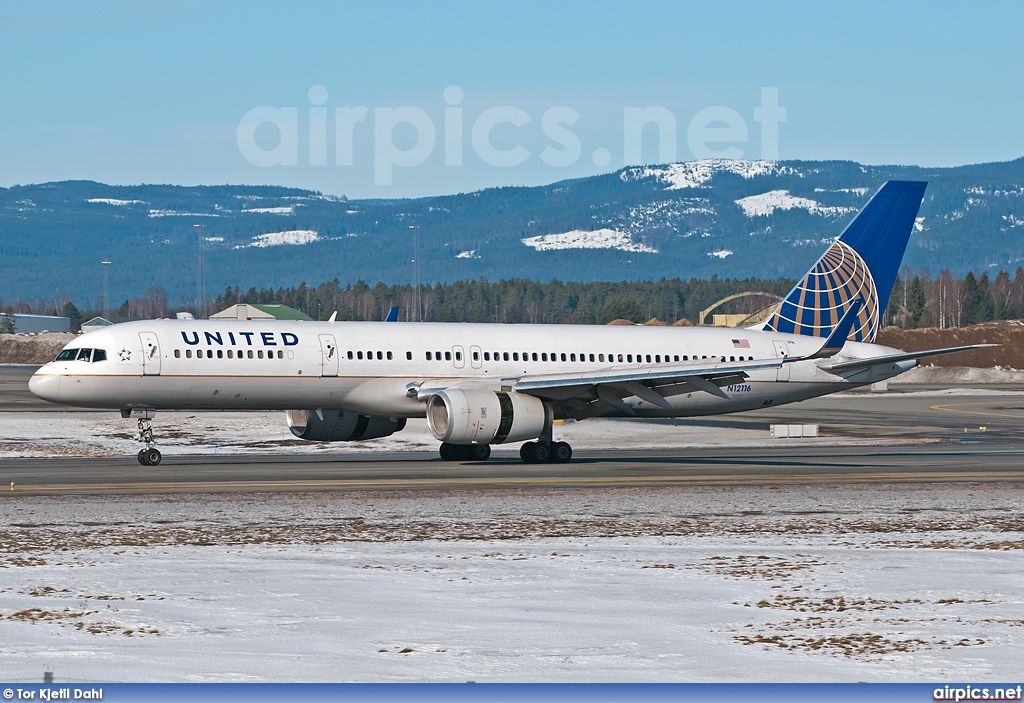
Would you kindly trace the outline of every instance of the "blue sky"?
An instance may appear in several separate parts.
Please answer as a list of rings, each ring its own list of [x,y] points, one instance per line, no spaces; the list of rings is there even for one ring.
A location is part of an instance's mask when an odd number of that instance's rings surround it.
[[[785,159],[832,159],[939,166],[1014,159],[1024,154],[1024,66],[1019,47],[1024,3],[863,2],[859,3],[432,3],[168,2],[153,6],[132,2],[38,2],[0,6],[0,186],[80,178],[112,183],[275,184],[309,188],[352,197],[405,197],[468,191],[490,186],[539,184],[615,170],[627,161],[625,110],[656,107],[675,122],[675,159],[725,152],[753,159],[766,155],[755,113],[765,88],[775,88],[786,119],[777,125],[778,157]],[[639,160],[657,163],[665,153],[656,124],[643,128]],[[337,109],[366,107],[366,117],[339,138]],[[690,147],[695,129],[724,127],[732,119],[732,132]],[[259,107],[291,108],[241,134],[240,123],[266,116]],[[352,136],[351,166],[336,151],[346,133]],[[493,152],[477,149],[476,129]],[[253,147],[273,164],[257,166]]]

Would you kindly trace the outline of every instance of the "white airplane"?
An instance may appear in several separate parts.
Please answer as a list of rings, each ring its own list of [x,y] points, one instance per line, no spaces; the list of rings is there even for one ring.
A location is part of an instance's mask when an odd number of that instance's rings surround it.
[[[140,464],[158,465],[162,456],[154,446],[151,420],[156,410],[284,410],[293,435],[311,441],[358,441],[388,436],[403,429],[408,418],[425,417],[444,460],[485,460],[492,444],[524,442],[519,453],[527,463],[570,461],[572,447],[553,438],[553,420],[620,417],[672,418],[738,412],[799,401],[887,379],[916,366],[923,357],[971,349],[979,345],[907,353],[873,343],[927,184],[891,181],[882,186],[763,325],[745,329],[653,327],[357,322],[265,321],[157,320],[120,324],[81,335],[35,373],[28,386],[39,398],[68,405],[115,409],[139,422]]]

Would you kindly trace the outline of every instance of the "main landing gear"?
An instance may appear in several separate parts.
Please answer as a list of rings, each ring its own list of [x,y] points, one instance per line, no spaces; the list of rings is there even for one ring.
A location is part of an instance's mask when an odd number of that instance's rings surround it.
[[[488,459],[491,453],[490,446],[485,444],[473,445],[467,445],[451,444],[446,442],[441,444],[439,452],[442,459],[446,461],[484,461]]]
[[[520,450],[520,456],[524,463],[568,463],[572,456],[572,448],[567,442],[548,442],[538,441],[524,443]]]
[[[567,463],[572,458],[572,448],[567,442],[546,442],[538,441],[523,443],[520,452],[521,459],[526,463]],[[441,443],[439,454],[444,461],[485,461],[490,457],[491,450],[489,445],[462,445],[446,443]],[[140,451],[140,462],[142,455]]]

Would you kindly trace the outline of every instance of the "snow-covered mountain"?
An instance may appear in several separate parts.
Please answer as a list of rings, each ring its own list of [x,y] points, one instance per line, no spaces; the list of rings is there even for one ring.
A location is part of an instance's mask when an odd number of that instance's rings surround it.
[[[533,188],[502,188],[418,200],[356,201],[296,189],[240,186],[112,186],[82,181],[0,188],[0,298],[52,296],[67,292],[82,300],[102,292],[101,260],[109,257],[111,298],[139,295],[151,286],[162,286],[174,299],[194,293],[199,236],[202,231],[207,291],[216,292],[227,286],[268,287],[327,280],[403,282],[413,279],[412,224],[419,227],[423,281],[521,277],[544,280],[623,280],[668,277],[795,277],[804,272],[885,179],[926,179],[930,185],[904,262],[910,266],[952,271],[1014,269],[1024,262],[1024,158],[1010,162],[941,169],[832,162],[703,161],[626,168],[613,173]]]

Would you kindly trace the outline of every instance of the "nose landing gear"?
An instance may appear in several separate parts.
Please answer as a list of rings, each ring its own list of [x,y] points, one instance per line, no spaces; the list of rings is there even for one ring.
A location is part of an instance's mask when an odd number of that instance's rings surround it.
[[[139,463],[144,466],[156,466],[160,464],[162,459],[162,453],[154,447],[155,442],[152,427],[152,419],[155,415],[155,410],[147,408],[131,408],[120,411],[123,418],[137,418],[138,431],[134,439],[146,445],[137,455]]]
[[[135,438],[138,441],[142,442],[147,446],[138,453],[139,463],[145,466],[155,466],[159,465],[162,459],[162,455],[160,451],[153,447],[154,441],[151,419],[138,419],[138,433]]]

